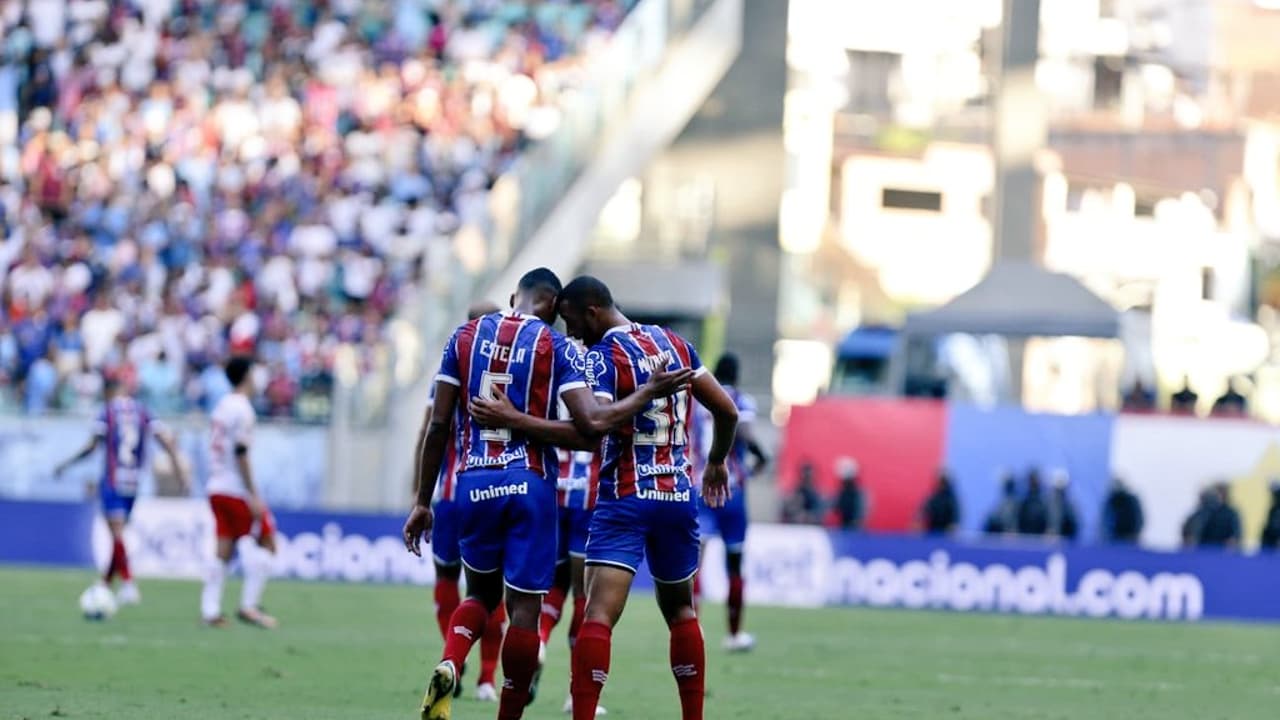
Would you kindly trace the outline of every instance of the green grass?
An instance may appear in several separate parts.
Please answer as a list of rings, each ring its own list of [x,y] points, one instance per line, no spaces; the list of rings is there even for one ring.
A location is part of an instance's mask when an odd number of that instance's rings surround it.
[[[1280,701],[1280,629],[1264,626],[1155,624],[841,609],[814,611],[750,608],[747,621],[761,642],[755,654],[729,657],[719,650],[724,611],[714,606],[707,611],[709,681],[708,718],[1060,718],[1064,720],[1153,717],[1210,719],[1275,718]],[[5,569],[0,578],[0,719],[64,717],[151,719],[189,718],[318,719],[412,718],[427,675],[440,650],[428,589],[277,582],[268,588],[267,602],[283,626],[274,634],[240,626],[208,631],[196,623],[198,585],[188,582],[143,582],[145,603],[101,624],[80,619],[75,599],[91,578],[84,572]],[[611,679],[604,698],[610,718],[648,720],[679,717],[675,691],[666,662],[666,637],[650,597],[636,597],[616,634]],[[544,676],[543,697],[525,716],[536,719],[560,718],[567,672],[561,627]],[[493,718],[497,708],[468,700],[455,705],[456,719]]]

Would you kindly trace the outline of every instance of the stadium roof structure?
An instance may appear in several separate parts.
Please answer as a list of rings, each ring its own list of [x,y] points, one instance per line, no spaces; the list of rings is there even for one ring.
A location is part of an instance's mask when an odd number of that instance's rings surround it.
[[[1118,338],[1120,327],[1120,316],[1116,309],[1071,276],[1051,271],[1027,262],[999,260],[981,281],[946,304],[934,310],[909,315],[903,329],[905,335],[919,336],[958,333],[1020,337],[1045,336],[1074,336],[1104,338]]]

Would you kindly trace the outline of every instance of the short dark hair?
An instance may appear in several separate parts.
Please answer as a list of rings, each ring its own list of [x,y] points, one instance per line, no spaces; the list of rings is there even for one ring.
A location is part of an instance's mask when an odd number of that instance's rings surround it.
[[[251,370],[252,360],[246,356],[237,356],[232,358],[226,363],[225,370],[225,374],[232,387],[239,387]]]
[[[576,307],[583,308],[590,306],[605,308],[610,308],[614,306],[614,300],[608,287],[600,279],[587,275],[582,275],[572,280],[559,294],[558,303],[566,301],[572,302]]]
[[[562,285],[557,275],[547,267],[539,267],[525,273],[518,282],[518,290],[526,291],[546,290],[554,294],[559,294],[562,289]]]
[[[725,353],[720,357],[715,366],[714,373],[715,377],[721,384],[736,385],[739,378],[740,363],[738,357],[732,353]]]

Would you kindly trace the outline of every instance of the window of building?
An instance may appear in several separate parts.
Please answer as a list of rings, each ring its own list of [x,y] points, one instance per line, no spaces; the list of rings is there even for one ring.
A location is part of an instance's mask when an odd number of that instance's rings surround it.
[[[940,212],[942,205],[942,196],[940,192],[903,189],[885,187],[882,192],[882,207],[889,209],[897,209]]]

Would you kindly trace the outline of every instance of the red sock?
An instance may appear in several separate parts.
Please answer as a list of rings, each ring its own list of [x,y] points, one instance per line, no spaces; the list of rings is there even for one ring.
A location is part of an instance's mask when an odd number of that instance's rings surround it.
[[[705,648],[701,629],[696,617],[676,622],[670,629],[670,663],[677,684],[682,710],[682,720],[702,720],[705,689]]]
[[[115,539],[113,546],[113,562],[117,573],[123,581],[127,582],[131,581],[132,577],[127,553],[123,539]]]
[[[573,720],[594,720],[601,692],[608,676],[611,650],[611,628],[603,623],[589,621],[583,623],[573,651],[571,682],[571,692],[573,699]]]
[[[728,606],[727,611],[730,635],[737,635],[741,628],[744,605],[744,578],[739,575],[729,578]]]
[[[503,624],[506,619],[505,606],[500,604],[496,610],[490,615],[480,643],[481,669],[476,685],[494,684],[499,659],[501,655],[503,642]]]
[[[472,647],[484,632],[489,615],[483,604],[475,598],[469,598],[458,606],[451,618],[448,626],[442,659],[452,661],[456,670],[460,671],[464,662]]]
[[[585,616],[586,597],[575,595],[573,613],[569,627],[568,634],[569,643],[571,650],[575,645],[578,637],[581,631]]]
[[[113,548],[112,556],[110,557],[108,566],[103,575],[103,582],[109,586],[112,584],[117,571],[117,554]]]
[[[446,578],[437,576],[434,592],[435,609],[436,617],[442,639],[447,640],[447,631],[450,625],[450,619],[461,602],[459,590],[459,584],[457,578]]]
[[[540,624],[540,642],[546,643],[555,627],[559,622],[566,597],[566,593],[564,589],[554,586],[544,597],[541,607]]]
[[[533,676],[536,670],[540,639],[539,634],[529,629],[518,627],[509,627],[502,648],[502,660],[504,679],[498,714],[498,720],[516,720],[522,717],[524,709],[528,703]]]

